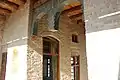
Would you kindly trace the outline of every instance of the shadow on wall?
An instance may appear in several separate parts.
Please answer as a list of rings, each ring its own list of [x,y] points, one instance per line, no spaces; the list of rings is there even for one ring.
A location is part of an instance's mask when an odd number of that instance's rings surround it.
[[[27,44],[27,40],[28,38],[24,36],[22,37],[20,37],[12,39],[8,41],[9,40],[3,40],[2,44],[2,48],[3,50],[1,51],[5,52],[7,48],[18,46],[19,46]]]
[[[106,0],[108,1],[104,0],[85,0],[84,3],[84,14],[85,20],[86,24],[85,22],[87,33],[95,32],[105,30],[114,29],[119,28],[120,22],[119,24],[120,20],[119,18],[120,16],[120,5],[119,7],[120,1],[118,0]]]
[[[117,22],[120,22],[120,20],[118,20],[118,17],[120,17],[120,15],[115,15],[117,16],[106,17],[102,19],[97,19],[90,21],[86,22],[85,25],[87,33],[96,32],[106,30],[119,28],[119,23]]]

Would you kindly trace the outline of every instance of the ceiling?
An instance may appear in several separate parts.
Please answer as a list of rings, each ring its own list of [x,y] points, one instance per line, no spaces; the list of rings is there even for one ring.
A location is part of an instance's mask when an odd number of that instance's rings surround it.
[[[72,2],[71,4],[65,5],[63,10],[62,14],[67,15],[71,20],[76,22],[77,24],[85,22],[84,21],[82,17],[83,13],[81,6],[81,3],[76,1],[77,2]]]
[[[0,0],[0,27],[3,23],[4,24],[5,21],[7,17],[9,17],[11,13],[15,12],[19,7],[20,6],[25,4],[26,0]],[[82,15],[83,13],[81,7],[81,3],[79,2],[73,2],[69,4],[64,6],[64,9],[62,13],[63,14],[67,15],[71,20],[76,22],[78,24],[82,22],[83,22]]]
[[[26,0],[0,0],[0,27],[3,23],[4,24],[5,21],[8,16],[10,16],[10,14],[16,11],[19,7],[20,6],[24,4],[25,4]]]

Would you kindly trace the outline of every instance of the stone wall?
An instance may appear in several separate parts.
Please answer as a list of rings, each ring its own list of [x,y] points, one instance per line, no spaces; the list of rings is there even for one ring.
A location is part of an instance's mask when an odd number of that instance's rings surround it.
[[[28,80],[42,80],[42,71],[43,67],[42,66],[43,60],[42,55],[43,57],[42,47],[43,49],[42,42],[42,37],[46,37],[49,36],[54,38],[58,40],[60,44],[59,47],[60,47],[59,51],[60,57],[60,80],[71,80],[71,55],[80,55],[80,79],[83,80],[87,80],[87,64],[86,57],[85,42],[85,38],[84,29],[82,25],[78,25],[71,22],[70,21],[67,17],[63,16],[61,16],[60,23],[60,29],[58,31],[54,32],[55,31],[50,31],[47,25],[46,26],[47,22],[45,19],[45,18],[40,19],[39,24],[38,31],[38,35],[36,40],[29,40],[28,46],[30,47],[28,51],[28,59],[27,57],[28,63]],[[79,43],[73,43],[72,40],[72,34],[77,34],[78,36]]]

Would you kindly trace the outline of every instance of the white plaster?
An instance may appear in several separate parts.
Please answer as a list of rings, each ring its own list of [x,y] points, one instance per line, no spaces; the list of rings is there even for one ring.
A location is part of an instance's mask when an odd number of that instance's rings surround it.
[[[118,29],[113,29],[105,30],[97,32],[89,33],[86,34],[86,47],[87,51],[88,65],[88,74],[89,80],[118,80],[119,63],[120,53],[120,38],[119,36],[120,32],[120,28],[116,28]]]
[[[7,57],[7,62],[6,71],[6,75],[5,80],[27,80],[27,46],[25,45],[21,45],[23,46],[15,46],[7,49],[8,54]],[[18,57],[14,58],[13,57],[13,50],[16,49],[18,53]],[[13,72],[13,67],[17,68],[17,71],[15,72]],[[13,58],[15,62],[16,60],[17,62],[17,64],[13,64]]]

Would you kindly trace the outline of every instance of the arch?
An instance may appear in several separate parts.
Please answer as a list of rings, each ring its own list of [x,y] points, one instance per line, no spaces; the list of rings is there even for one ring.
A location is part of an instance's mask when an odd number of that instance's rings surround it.
[[[37,35],[40,23],[40,20],[46,20],[47,22],[47,14],[43,12],[42,12],[39,14],[38,15],[33,21],[32,25],[32,29],[31,32],[32,30],[32,35]],[[34,34],[34,32],[35,32],[35,33]]]
[[[59,41],[56,39],[52,37],[48,37],[50,36],[46,37],[43,37],[43,80],[59,80],[59,75],[60,77],[59,72],[60,72],[59,69],[60,69],[59,66]]]
[[[36,21],[39,23],[39,25],[41,25],[45,23],[45,24],[49,24],[46,26],[50,27],[47,29],[51,31],[55,31],[59,30],[59,24],[61,13],[64,11],[65,7],[66,6],[73,3],[80,3],[80,1],[76,0],[64,0],[66,1],[57,2],[58,6],[55,8],[51,8],[52,5],[49,4],[53,2],[51,1],[49,1],[43,5],[41,5],[41,6],[36,8],[35,11],[36,13],[34,15],[32,27],[33,30],[34,27],[34,23],[35,25]],[[44,23],[40,23],[38,22],[42,22],[39,20],[43,20],[45,21],[41,21]],[[43,8],[46,7],[45,6],[49,8],[47,9]],[[47,18],[45,17],[43,16],[47,16]]]
[[[40,20],[43,16],[48,15],[44,12],[42,12],[40,13],[36,16],[37,21],[38,20]]]
[[[45,38],[53,42],[58,43],[60,42],[55,38],[50,36],[45,36],[47,37],[43,37],[43,40]]]
[[[57,40],[59,43],[60,41],[60,39],[55,36],[51,35],[43,35],[43,37],[50,37]]]

